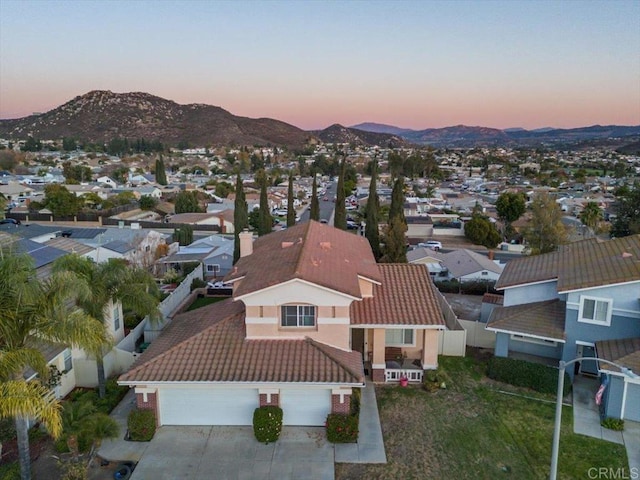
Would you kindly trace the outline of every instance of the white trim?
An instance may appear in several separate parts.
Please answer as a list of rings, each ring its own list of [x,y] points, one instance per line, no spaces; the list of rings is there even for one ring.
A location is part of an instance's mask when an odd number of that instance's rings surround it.
[[[576,340],[575,343],[576,345],[580,345],[584,346],[591,347],[595,348],[595,343],[586,341]]]
[[[558,280],[557,276],[556,278],[545,280],[538,281],[534,282],[526,282],[518,284],[505,287],[497,288],[495,289],[498,290],[506,290],[512,288],[519,288],[527,286],[536,285],[547,283],[555,282],[559,281]]]
[[[640,280],[629,280],[631,281],[622,282],[607,284],[602,284],[590,287],[579,288],[570,290],[566,290],[558,291],[558,293],[572,293],[581,291],[585,291],[604,288],[614,287],[622,285],[627,285],[636,283],[640,283]]]
[[[624,416],[626,404],[627,390],[627,383],[623,377],[623,392],[621,406],[620,420],[624,420]]]
[[[341,325],[350,325],[350,318],[348,317],[319,317],[317,320],[317,324],[320,325],[328,325],[332,324]]]
[[[362,298],[353,296],[337,290],[334,290],[330,288],[298,278],[294,278],[283,282],[269,286],[262,289],[253,291],[239,296],[234,296],[234,301],[238,300],[242,300],[255,294],[263,292],[267,292],[273,289],[281,287],[295,282],[299,282],[319,289],[325,291],[345,297],[352,300],[362,300]]]
[[[385,369],[386,367],[386,363],[384,364],[373,364],[372,362],[372,369]]]
[[[358,279],[362,279],[370,282],[377,285],[381,285],[382,283],[378,281],[372,279],[359,274],[357,276]]]
[[[245,324],[277,324],[278,320],[276,317],[245,317]]]
[[[595,297],[581,295],[577,321],[581,323],[586,323],[600,326],[604,326],[609,327],[611,324],[612,313],[613,307],[613,299],[609,298]],[[607,304],[606,317],[607,318],[603,321],[583,317],[585,300],[594,301],[594,317],[596,312],[597,306],[599,302]]]
[[[635,310],[620,308],[612,308],[612,316],[615,315],[622,316],[628,318],[640,318],[640,310]],[[579,313],[580,303],[578,302],[566,302],[566,306],[573,310],[578,310]]]
[[[530,334],[522,332],[512,331],[486,326],[485,329],[486,330],[502,333],[521,335],[539,339],[544,340],[548,340],[553,341],[565,344],[567,340],[548,337],[537,335]]]

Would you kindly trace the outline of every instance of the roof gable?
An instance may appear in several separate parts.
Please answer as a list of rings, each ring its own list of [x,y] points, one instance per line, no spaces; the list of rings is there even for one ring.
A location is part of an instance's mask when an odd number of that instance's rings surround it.
[[[368,242],[365,238],[313,221],[308,221],[278,232],[274,232],[259,238],[254,242],[252,254],[241,258],[236,264],[234,269],[225,280],[243,279],[234,292],[235,297],[246,295],[296,278],[359,298],[361,294],[358,276],[378,282],[382,279]]]

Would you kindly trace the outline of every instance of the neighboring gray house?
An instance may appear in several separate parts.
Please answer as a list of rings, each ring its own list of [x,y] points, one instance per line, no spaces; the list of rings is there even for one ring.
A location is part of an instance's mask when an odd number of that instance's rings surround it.
[[[569,361],[581,357],[596,357],[615,362],[640,373],[640,234],[601,242],[594,238],[563,246],[556,252],[509,261],[495,288],[504,291],[504,305],[494,309],[485,328],[496,332],[495,355],[505,357],[517,352],[555,360]],[[633,379],[606,365],[587,360],[579,363],[568,373],[598,376],[606,387],[602,399],[602,415],[640,421],[640,378]]]
[[[446,253],[438,252],[425,247],[419,247],[407,252],[407,258],[409,263],[417,263],[426,265],[431,276],[440,280],[447,279],[454,279],[461,282],[470,281],[497,281],[504,268],[484,255],[465,249],[459,249]]]
[[[178,252],[161,259],[161,263],[169,265],[193,262],[201,262],[203,265],[204,277],[207,279],[219,279],[223,277],[231,271],[233,263],[234,243],[233,237],[226,237],[219,235],[212,235],[192,242],[189,246],[181,246]]]

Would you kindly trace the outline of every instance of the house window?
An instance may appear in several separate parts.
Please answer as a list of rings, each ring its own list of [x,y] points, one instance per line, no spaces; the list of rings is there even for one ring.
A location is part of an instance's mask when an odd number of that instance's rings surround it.
[[[607,326],[609,326],[611,322],[612,304],[612,300],[593,297],[589,297],[581,296],[580,301],[580,307],[578,320],[581,322],[590,323]]]
[[[220,270],[220,265],[218,264],[206,264],[207,272],[218,273]]]
[[[404,346],[411,346],[415,345],[414,330],[412,329],[387,329],[385,332],[385,346],[395,346],[399,347]]]
[[[64,369],[65,373],[67,373],[71,371],[73,367],[72,358],[72,354],[71,349],[66,349],[64,352]]]
[[[316,315],[315,306],[303,305],[287,305],[281,307],[281,326],[286,327],[311,327],[315,326],[315,321]]]
[[[119,310],[118,306],[115,306],[113,310],[113,316],[114,330],[116,331],[120,329],[120,319]]]
[[[482,270],[481,275],[485,276],[489,274],[488,273],[487,271],[483,271]]]

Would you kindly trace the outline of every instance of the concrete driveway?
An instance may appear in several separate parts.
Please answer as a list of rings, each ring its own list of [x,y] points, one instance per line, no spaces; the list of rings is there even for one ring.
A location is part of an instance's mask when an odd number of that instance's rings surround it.
[[[334,480],[334,448],[327,440],[323,427],[284,427],[280,438],[277,442],[266,445],[256,441],[251,427],[222,427],[218,426],[188,427],[165,427],[160,428],[146,448],[132,475],[130,480],[224,479],[277,480],[310,478],[321,480]]]

